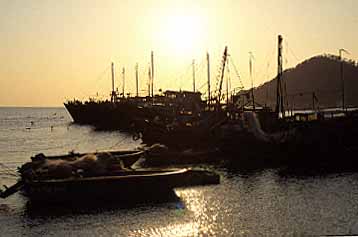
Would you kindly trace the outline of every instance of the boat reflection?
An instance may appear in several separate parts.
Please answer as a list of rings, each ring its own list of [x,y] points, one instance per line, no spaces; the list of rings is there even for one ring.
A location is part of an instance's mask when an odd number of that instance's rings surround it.
[[[177,196],[173,189],[171,192],[167,192],[166,195],[155,195],[150,197],[140,197],[126,200],[126,201],[121,200],[121,201],[115,199],[97,200],[91,199],[79,201],[75,201],[70,203],[43,203],[27,201],[24,211],[24,216],[30,218],[35,218],[60,217],[70,215],[97,214],[101,214],[108,211],[110,212],[118,210],[133,209],[141,207],[151,206],[155,206],[168,203],[174,203],[175,206],[179,205],[183,205],[182,201],[178,195]]]

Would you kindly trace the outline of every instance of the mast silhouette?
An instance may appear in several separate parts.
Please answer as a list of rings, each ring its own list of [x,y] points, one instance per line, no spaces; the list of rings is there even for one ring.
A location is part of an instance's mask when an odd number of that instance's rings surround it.
[[[210,83],[210,61],[209,54],[207,51],[207,77],[208,93],[208,104],[210,107],[211,102]]]
[[[283,73],[282,64],[283,60],[282,55],[282,45],[283,39],[281,35],[279,35],[278,38],[278,66],[277,81],[276,100],[276,107],[275,111],[278,115],[278,117],[281,112],[283,118],[285,117],[284,108],[283,88],[282,87],[282,71]]]
[[[152,50],[151,52],[151,94],[153,98],[154,96],[154,54]]]
[[[125,69],[123,66],[122,73],[122,96],[124,99],[125,95]]]
[[[138,84],[138,63],[136,63],[135,69],[136,83],[136,97],[140,96],[139,95]]]
[[[250,73],[251,85],[251,93],[252,101],[253,111],[255,111],[255,106],[254,91],[254,86],[252,73],[253,69],[252,60],[254,58],[252,52],[249,52],[249,69]]]
[[[116,94],[114,82],[114,64],[112,61],[111,66],[111,70],[112,86],[111,101],[111,102],[115,102],[116,100]]]
[[[193,59],[192,63],[192,67],[193,81],[193,92],[196,92],[196,88],[195,85],[196,87],[195,78],[195,60]]]

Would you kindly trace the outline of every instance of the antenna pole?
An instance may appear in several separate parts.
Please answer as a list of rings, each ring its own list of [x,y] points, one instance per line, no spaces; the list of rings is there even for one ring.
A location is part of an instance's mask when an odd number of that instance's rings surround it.
[[[210,86],[210,61],[209,54],[207,51],[207,76],[208,82],[207,80],[208,86],[208,103],[210,107],[211,101]]]
[[[138,63],[136,63],[135,69],[136,83],[136,97],[140,96],[139,95],[138,86]]]

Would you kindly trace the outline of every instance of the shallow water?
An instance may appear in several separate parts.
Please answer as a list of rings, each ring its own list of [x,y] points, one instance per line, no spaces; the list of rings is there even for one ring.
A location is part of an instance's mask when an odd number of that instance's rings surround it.
[[[358,174],[350,173],[298,177],[281,175],[278,170],[264,170],[247,173],[230,168],[212,168],[221,175],[221,185],[178,189],[174,191],[179,198],[166,200],[162,202],[150,203],[127,206],[102,204],[88,207],[69,206],[61,207],[51,206],[39,208],[29,205],[26,198],[19,193],[5,200],[0,200],[0,236],[37,236],[41,235],[52,236],[198,236],[297,235],[358,234]],[[131,149],[141,145],[138,141],[134,142],[129,135],[116,132],[98,132],[89,127],[72,125],[70,118],[64,108],[0,108],[0,162],[13,170],[35,154],[41,152],[48,154],[61,154],[73,150],[83,152],[102,150]],[[16,181],[16,177],[0,172],[0,183],[8,185]]]

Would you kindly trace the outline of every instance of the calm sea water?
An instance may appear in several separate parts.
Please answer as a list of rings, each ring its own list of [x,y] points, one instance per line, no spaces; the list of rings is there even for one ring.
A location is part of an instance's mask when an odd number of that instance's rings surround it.
[[[212,168],[221,174],[221,185],[179,189],[175,191],[179,199],[153,204],[142,204],[128,208],[101,206],[81,208],[75,206],[40,208],[31,207],[21,194],[16,194],[5,200],[0,200],[0,236],[53,236],[225,236],[254,236],[347,234],[358,234],[358,174],[350,173],[304,177],[282,176],[278,170],[264,170],[248,173],[244,173],[223,168]],[[0,162],[13,170],[28,160],[33,155],[40,152],[47,154],[61,154],[73,150],[83,152],[89,152],[99,150],[131,149],[140,146],[140,142],[134,142],[130,136],[117,132],[98,132],[89,127],[72,125],[69,115],[64,108],[0,108]],[[0,185],[10,185],[16,181],[16,177],[6,174],[2,171],[0,175]]]

